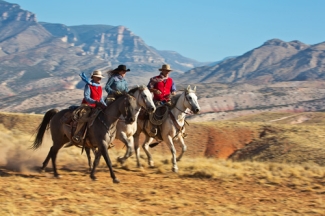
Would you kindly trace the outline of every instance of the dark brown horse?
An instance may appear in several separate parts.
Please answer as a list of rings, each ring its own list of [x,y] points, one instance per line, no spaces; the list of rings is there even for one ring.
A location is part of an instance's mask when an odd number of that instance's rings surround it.
[[[95,174],[95,170],[100,160],[101,156],[103,156],[107,165],[109,168],[111,177],[114,183],[119,183],[119,181],[116,177],[113,171],[111,162],[108,154],[107,147],[115,138],[116,125],[120,116],[123,115],[125,119],[125,123],[129,124],[135,122],[135,115],[138,113],[136,101],[134,97],[127,94],[120,97],[110,104],[104,111],[100,112],[98,116],[88,130],[85,138],[86,146],[94,150],[95,154],[95,158],[90,176],[93,180],[96,180]],[[52,137],[53,144],[41,168],[43,171],[51,158],[52,164],[55,177],[59,177],[56,166],[56,159],[58,151],[67,143],[71,141],[71,129],[68,125],[64,124],[60,121],[64,114],[72,110],[66,109],[59,111],[56,109],[52,109],[47,112],[38,128],[38,132],[31,148],[36,149],[42,145],[44,134],[49,125]]]

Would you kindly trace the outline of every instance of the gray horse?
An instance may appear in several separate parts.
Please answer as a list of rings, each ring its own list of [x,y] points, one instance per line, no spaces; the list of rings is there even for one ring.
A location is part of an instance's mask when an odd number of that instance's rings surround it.
[[[85,146],[95,151],[95,158],[90,175],[91,179],[96,180],[95,173],[96,168],[99,163],[101,156],[103,156],[108,167],[109,167],[111,178],[113,179],[113,183],[119,183],[119,181],[116,177],[113,171],[111,162],[108,154],[107,147],[115,138],[116,125],[119,118],[122,114],[124,116],[126,125],[134,122],[138,110],[135,98],[131,95],[125,94],[120,97],[110,104],[105,110],[100,112],[98,116],[88,130],[85,139]],[[37,149],[41,146],[45,131],[50,125],[50,131],[52,136],[53,144],[41,168],[41,171],[45,169],[50,159],[52,160],[53,169],[55,177],[59,177],[56,166],[56,159],[58,151],[67,143],[71,141],[71,128],[67,125],[60,122],[65,113],[70,112],[72,110],[66,109],[59,111],[56,109],[50,109],[45,115],[40,125],[39,125],[36,137],[32,146],[33,149]]]
[[[148,131],[144,128],[145,123],[144,120],[138,118],[137,122],[138,124],[137,131],[134,135],[134,143],[137,162],[137,166],[141,168],[140,159],[140,154],[139,141],[140,133],[146,131],[144,134],[145,136],[145,140],[142,146],[147,156],[149,166],[153,168],[154,164],[151,155],[149,151],[149,145],[153,140],[154,138],[159,139],[165,142],[168,146],[172,154],[172,165],[173,163],[172,172],[178,172],[177,161],[180,161],[187,148],[184,141],[183,136],[185,129],[184,125],[185,123],[185,117],[188,113],[185,111],[189,110],[196,114],[200,112],[200,107],[197,100],[196,91],[196,86],[192,90],[189,85],[182,94],[174,96],[172,100],[175,105],[169,112],[167,117],[162,123],[159,127],[160,135],[153,138],[149,136]],[[173,142],[178,142],[182,147],[182,151],[180,155],[176,158],[176,150]]]
[[[128,93],[132,95],[136,98],[137,106],[136,110],[137,109],[138,111],[135,117],[135,121],[131,124],[126,124],[124,118],[121,118],[118,122],[116,128],[116,139],[120,140],[124,143],[127,148],[126,152],[124,156],[125,157],[118,157],[117,161],[122,164],[133,154],[134,148],[134,143],[133,136],[137,130],[137,122],[136,122],[141,109],[145,110],[149,113],[153,113],[156,109],[155,105],[153,101],[153,96],[147,87],[143,85],[141,85],[130,90]],[[89,148],[85,148],[86,154],[87,154],[89,169],[91,170],[92,169],[92,165],[90,153],[90,149]]]

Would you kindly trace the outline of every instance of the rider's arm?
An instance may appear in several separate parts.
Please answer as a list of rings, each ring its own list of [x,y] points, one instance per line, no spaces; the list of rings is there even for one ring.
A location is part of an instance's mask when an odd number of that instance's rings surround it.
[[[154,78],[151,78],[147,86],[150,92],[153,92],[154,94],[158,94],[158,95],[162,93],[157,89],[155,89],[156,80],[155,82]]]
[[[130,91],[128,89],[128,84],[126,80],[125,81],[125,92],[126,92]]]
[[[111,95],[115,93],[115,90],[112,89],[111,86],[114,82],[114,79],[112,75],[108,80],[105,86],[105,89],[108,95]]]
[[[107,105],[102,97],[101,96],[100,102],[106,106],[107,106]]]
[[[90,85],[96,86],[100,86],[101,85],[93,82],[92,81],[92,80],[87,77],[84,72],[80,74],[79,75],[84,82]]]
[[[174,82],[172,79],[171,93],[173,95],[177,94],[176,93],[176,87]]]

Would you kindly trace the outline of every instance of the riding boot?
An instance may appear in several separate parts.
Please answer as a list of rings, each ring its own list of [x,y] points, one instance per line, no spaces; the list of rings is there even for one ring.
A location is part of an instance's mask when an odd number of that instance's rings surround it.
[[[71,139],[72,139],[73,142],[77,144],[81,142],[83,138],[83,133],[84,129],[83,131],[85,124],[85,122],[79,122],[77,125],[77,127],[74,134]]]
[[[156,136],[157,134],[157,126],[153,125],[152,126],[152,127],[150,131],[150,135],[152,136]]]

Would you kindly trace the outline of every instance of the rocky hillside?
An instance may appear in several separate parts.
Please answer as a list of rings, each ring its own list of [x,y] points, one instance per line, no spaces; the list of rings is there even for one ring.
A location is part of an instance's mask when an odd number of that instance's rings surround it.
[[[123,26],[95,25],[67,26],[63,24],[39,23],[34,13],[21,9],[19,5],[9,3],[4,1],[0,1],[0,77],[2,89],[0,94],[0,98],[11,97],[16,96],[22,93],[28,97],[45,92],[69,89],[73,89],[79,86],[80,79],[78,75],[81,72],[89,73],[95,69],[107,70],[113,68],[122,63],[127,65],[132,71],[129,75],[129,80],[130,85],[147,83],[150,77],[157,74],[160,66],[165,63],[170,63],[175,72],[181,73],[189,69],[204,64],[182,56],[174,52],[170,53],[162,51],[163,55],[157,50],[146,44],[142,39],[127,28]]]
[[[200,82],[207,83],[219,82],[226,83],[252,83],[259,84],[283,81],[300,81],[325,79],[324,73],[325,69],[325,42],[313,45],[307,45],[298,41],[285,42],[278,39],[273,39],[266,42],[261,46],[250,51],[240,56],[226,60],[213,66],[207,66],[195,68],[187,72],[185,76],[183,74],[180,78],[181,81],[187,83],[196,83]]]

